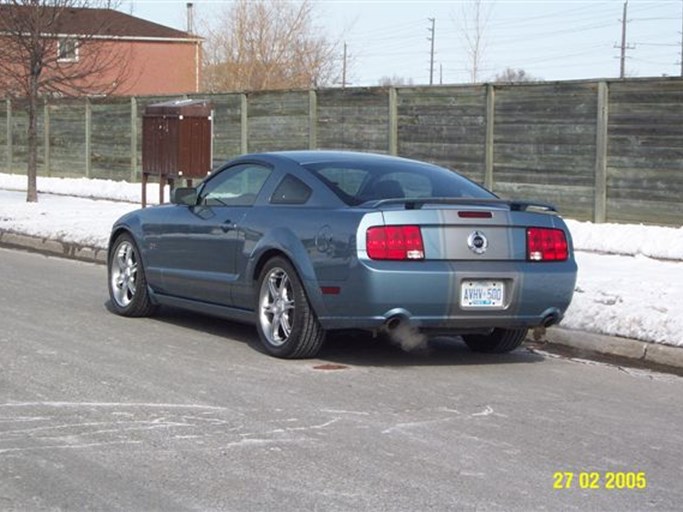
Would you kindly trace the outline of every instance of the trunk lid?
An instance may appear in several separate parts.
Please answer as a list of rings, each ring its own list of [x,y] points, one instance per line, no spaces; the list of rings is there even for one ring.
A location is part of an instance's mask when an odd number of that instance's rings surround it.
[[[376,207],[381,213],[383,224],[388,225],[416,225],[420,227],[424,246],[425,260],[472,261],[524,261],[527,257],[526,229],[531,226],[546,227],[557,227],[558,218],[551,206],[538,204],[506,202],[501,200],[478,200],[474,201],[451,199],[449,200],[426,200],[422,203],[398,200],[379,201]]]

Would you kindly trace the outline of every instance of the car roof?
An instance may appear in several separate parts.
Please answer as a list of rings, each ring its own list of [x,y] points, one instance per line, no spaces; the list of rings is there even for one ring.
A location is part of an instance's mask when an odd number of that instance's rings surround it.
[[[427,163],[395,156],[373,153],[367,153],[350,151],[330,150],[295,150],[293,151],[280,151],[260,153],[265,156],[283,157],[302,165],[321,163],[340,162],[347,162],[351,160],[359,164],[377,164],[382,163],[387,164],[392,162],[397,163],[408,163],[424,165],[431,165]]]

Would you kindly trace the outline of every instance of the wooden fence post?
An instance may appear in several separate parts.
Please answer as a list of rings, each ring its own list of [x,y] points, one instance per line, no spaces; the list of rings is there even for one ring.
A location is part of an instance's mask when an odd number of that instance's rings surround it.
[[[398,155],[398,106],[397,89],[394,87],[389,87],[388,94],[389,124],[388,128],[389,132],[388,137],[388,151],[390,155]]]
[[[85,98],[85,175],[86,179],[91,177],[91,135],[92,113],[91,103],[89,98]]]
[[[606,221],[607,198],[607,151],[608,129],[609,110],[608,106],[609,102],[609,91],[607,83],[603,81],[598,83],[597,113],[596,136],[595,180],[594,201],[594,222],[598,223],[602,223]]]
[[[313,150],[317,148],[317,122],[318,118],[317,105],[317,94],[315,90],[309,90],[309,149]]]
[[[490,190],[493,190],[494,182],[493,176],[494,160],[494,138],[495,116],[495,89],[493,84],[487,84],[486,89],[486,110],[485,121],[486,125],[485,144],[485,158],[484,181],[484,186]]]
[[[240,115],[241,113],[240,122],[241,133],[240,140],[240,150],[242,154],[248,153],[248,99],[246,94],[242,93],[240,96],[241,101],[240,104]]]
[[[50,139],[50,113],[49,102],[46,97],[44,104],[44,127],[44,165],[46,176],[51,176],[51,162]]]
[[[6,145],[6,162],[7,172],[10,173],[12,172],[13,149],[12,143],[13,145],[12,135],[13,137],[12,122],[12,101],[8,98],[6,101],[6,130],[7,134]]]
[[[130,134],[130,167],[131,171],[130,178],[131,182],[135,182],[137,179],[138,171],[137,167],[138,157],[138,124],[137,101],[136,97],[131,97],[130,126],[131,129]]]

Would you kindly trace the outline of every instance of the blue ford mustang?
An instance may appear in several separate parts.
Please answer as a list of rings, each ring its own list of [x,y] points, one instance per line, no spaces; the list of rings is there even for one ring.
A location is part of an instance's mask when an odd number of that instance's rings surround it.
[[[408,325],[426,334],[460,335],[473,351],[508,352],[521,345],[530,327],[559,323],[572,298],[577,272],[570,235],[564,222],[549,205],[503,200],[455,172],[423,162],[374,154],[322,151],[294,151],[245,155],[229,162],[194,188],[177,188],[170,204],[138,210],[122,216],[113,226],[108,252],[108,283],[112,307],[123,316],[150,316],[158,305],[170,305],[255,324],[264,347],[272,355],[285,358],[315,357],[328,330],[360,329],[377,332]]]

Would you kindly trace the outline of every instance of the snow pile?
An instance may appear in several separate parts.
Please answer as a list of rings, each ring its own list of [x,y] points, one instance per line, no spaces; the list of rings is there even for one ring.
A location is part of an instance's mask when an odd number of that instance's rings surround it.
[[[134,204],[108,201],[97,201],[80,198],[41,194],[38,203],[25,203],[25,192],[17,192],[0,190],[0,230],[24,234],[41,238],[48,238],[83,246],[106,248],[111,226],[118,217],[138,207]]]
[[[141,204],[141,184],[110,180],[96,179],[47,177],[39,176],[37,182],[38,192],[95,199],[106,199],[114,201],[122,201]],[[25,191],[27,187],[27,179],[25,175],[0,173],[0,189],[20,191]],[[147,203],[152,204],[158,203],[159,189],[159,183],[147,183]],[[169,187],[165,186],[164,197],[169,198]]]
[[[658,261],[644,256],[629,257],[576,252],[576,258],[579,269],[576,287],[572,302],[561,325],[568,328],[619,336],[651,342],[683,346],[683,262]]]
[[[596,224],[589,222],[582,222],[566,219],[567,224],[572,234],[575,249],[581,251],[593,251],[611,254],[632,255],[643,255],[655,258],[678,260],[683,260],[683,227],[670,227],[607,223],[603,224]]]
[[[597,224],[568,220],[574,240],[579,271],[574,299],[562,323],[564,327],[658,343],[683,346],[683,228],[636,225]],[[1,189],[25,190],[25,176],[0,174],[0,232],[8,231],[106,249],[111,226],[118,217],[138,207],[140,198],[140,185],[113,181],[38,177],[38,191],[81,196],[80,198],[41,193],[38,203],[25,203],[25,192],[10,191]],[[158,197],[158,184],[153,184],[149,190],[149,197]],[[86,199],[82,197],[113,199],[130,203]],[[651,258],[669,259],[673,261],[659,261]]]

